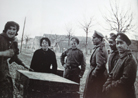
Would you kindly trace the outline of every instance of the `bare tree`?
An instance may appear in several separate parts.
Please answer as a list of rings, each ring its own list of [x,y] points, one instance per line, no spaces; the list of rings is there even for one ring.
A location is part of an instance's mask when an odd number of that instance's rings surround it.
[[[66,36],[68,39],[68,46],[70,46],[70,41],[73,35],[73,30],[71,26],[70,28],[66,28],[67,32],[67,36]]]
[[[106,29],[112,31],[120,32],[124,33],[131,30],[132,31],[134,30],[135,26],[134,24],[133,26],[133,14],[130,9],[127,8],[127,10],[123,10],[126,8],[122,7],[124,8],[121,8],[122,6],[118,4],[117,3],[116,1],[111,3],[110,1],[110,6],[109,15],[104,15],[103,17],[107,23],[109,25],[110,29]]]
[[[28,41],[31,39],[29,35],[25,35],[24,38],[25,44],[25,48],[27,48]]]
[[[49,37],[54,44],[54,45],[52,46],[57,47],[58,43],[60,43],[60,42],[65,40],[65,36],[62,35],[52,34],[50,35],[49,36]]]
[[[86,35],[86,46],[85,44],[86,50],[86,55],[87,53],[88,48],[87,50],[88,40],[88,33],[89,33],[91,28],[93,25],[93,18],[92,16],[88,22],[84,21],[83,23],[80,23],[82,29],[85,31]]]
[[[138,42],[136,40],[136,47],[137,49],[136,50],[138,51]],[[135,39],[138,39],[138,35],[135,35]]]
[[[66,36],[54,34],[45,34],[42,36],[48,37],[51,41],[52,44],[53,42],[52,47],[53,47],[55,52],[58,50],[58,46],[60,42],[65,41],[66,37]]]

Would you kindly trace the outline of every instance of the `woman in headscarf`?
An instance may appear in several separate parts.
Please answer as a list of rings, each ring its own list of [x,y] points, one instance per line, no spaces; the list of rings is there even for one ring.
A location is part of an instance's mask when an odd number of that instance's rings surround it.
[[[18,64],[23,66],[26,67],[23,62],[19,59],[17,55],[19,54],[18,44],[16,40],[16,36],[18,35],[17,33],[19,30],[19,26],[16,22],[12,21],[8,21],[10,22],[7,22],[3,31],[4,32],[0,34],[0,98],[13,98],[13,85],[11,77],[9,71],[7,60],[8,59],[10,58],[10,63],[15,62]]]

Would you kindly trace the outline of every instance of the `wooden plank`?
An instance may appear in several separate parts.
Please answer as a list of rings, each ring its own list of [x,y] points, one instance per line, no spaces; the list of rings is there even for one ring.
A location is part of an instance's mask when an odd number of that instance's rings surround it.
[[[38,80],[45,81],[58,82],[67,83],[71,84],[75,84],[78,85],[78,83],[72,81],[64,78],[60,76],[50,73],[43,73],[33,72],[22,70],[18,70],[19,72],[23,74],[30,79]]]

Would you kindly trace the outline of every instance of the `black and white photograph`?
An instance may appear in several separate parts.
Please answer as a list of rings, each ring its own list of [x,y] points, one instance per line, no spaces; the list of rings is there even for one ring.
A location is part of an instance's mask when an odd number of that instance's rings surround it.
[[[138,0],[0,0],[0,98],[138,98]]]

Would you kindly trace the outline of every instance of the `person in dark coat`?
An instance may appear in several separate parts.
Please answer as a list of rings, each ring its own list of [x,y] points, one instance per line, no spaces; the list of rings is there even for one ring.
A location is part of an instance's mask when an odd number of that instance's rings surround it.
[[[107,98],[136,98],[135,93],[134,83],[136,79],[137,66],[137,62],[135,58],[131,52],[128,47],[131,43],[130,39],[124,34],[122,33],[118,33],[117,35],[116,42],[116,46],[119,53],[119,58],[116,63],[114,67],[110,73],[108,78],[103,87],[103,91],[107,94]]]
[[[104,98],[103,95],[102,91],[102,87],[106,79],[105,72],[106,74],[106,69],[105,65],[106,67],[107,57],[107,51],[105,47],[105,45],[103,41],[103,37],[105,37],[99,32],[95,31],[94,35],[93,33],[93,37],[92,39],[93,43],[95,46],[92,53],[90,60],[90,68],[86,82],[84,92],[83,98]]]
[[[75,82],[80,83],[80,79],[83,75],[85,70],[86,63],[85,58],[82,51],[79,49],[78,50],[79,39],[75,37],[74,36],[71,40],[71,48],[67,49],[66,51],[62,53],[61,58],[61,62],[65,69],[63,74],[63,78],[64,77]],[[66,62],[64,62],[65,57],[67,57]],[[81,68],[78,67],[81,66]]]
[[[39,72],[48,73],[52,73],[56,74],[57,70],[57,63],[56,56],[54,52],[54,50],[53,52],[50,48],[49,50],[49,47],[51,44],[49,39],[45,37],[41,39],[40,42],[41,49],[39,49],[35,51],[33,56],[32,59],[30,67],[31,68],[35,71],[33,72]],[[52,65],[52,70],[51,68]]]
[[[111,72],[115,65],[119,57],[119,54],[116,47],[116,43],[115,38],[116,40],[117,35],[113,33],[111,33],[109,39],[108,38],[109,45],[111,50],[109,55],[108,58],[107,64],[108,68],[107,70],[109,71],[107,71],[109,75],[110,71]]]
[[[7,60],[10,59],[11,64],[13,62],[15,62],[25,67],[26,67],[24,63],[19,59],[17,55],[19,54],[19,50],[17,46],[18,42],[17,44],[16,37],[14,37],[18,35],[17,33],[19,29],[19,25],[16,22],[12,21],[8,21],[5,26],[3,31],[4,32],[0,34],[0,98],[13,98],[13,84],[11,76],[10,76],[8,64]],[[14,44],[15,42],[16,44],[16,45]],[[28,66],[27,68],[29,69]]]

